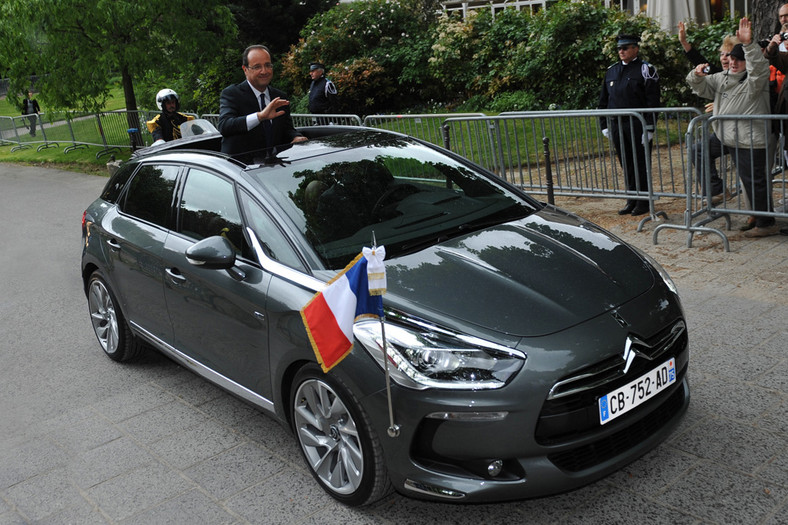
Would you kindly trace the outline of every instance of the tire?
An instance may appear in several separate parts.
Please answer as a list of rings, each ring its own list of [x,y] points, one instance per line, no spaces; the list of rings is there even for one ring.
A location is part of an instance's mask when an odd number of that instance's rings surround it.
[[[142,342],[131,331],[122,313],[114,296],[102,274],[97,270],[91,276],[88,282],[87,291],[89,313],[94,332],[105,354],[112,359],[119,362],[132,360],[138,357],[142,352],[144,347]]]
[[[290,405],[293,429],[309,469],[313,476],[327,493],[345,505],[356,506],[371,504],[389,494],[392,490],[384,463],[380,440],[370,427],[369,421],[355,397],[338,379],[326,374],[316,365],[310,364],[301,369],[295,378]]]

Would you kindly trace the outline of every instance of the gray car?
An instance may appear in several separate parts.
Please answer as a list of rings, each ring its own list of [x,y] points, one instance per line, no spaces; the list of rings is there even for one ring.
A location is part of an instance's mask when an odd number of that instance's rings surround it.
[[[215,151],[218,140],[212,133],[181,146],[173,143],[140,153],[119,168],[84,214],[81,270],[93,328],[104,353],[118,362],[132,359],[150,346],[276,418],[293,433],[315,479],[331,496],[348,505],[370,504],[394,490],[411,497],[460,502],[486,502],[536,497],[572,490],[609,474],[660,444],[679,423],[689,404],[687,329],[675,285],[655,261],[602,229],[574,215],[542,203],[455,154],[403,135],[365,128],[317,127],[302,130],[311,140],[272,152],[261,152],[259,163],[248,165]],[[386,247],[385,358],[380,320],[356,321],[354,348],[345,360],[326,374],[318,365],[299,311],[372,240]]]

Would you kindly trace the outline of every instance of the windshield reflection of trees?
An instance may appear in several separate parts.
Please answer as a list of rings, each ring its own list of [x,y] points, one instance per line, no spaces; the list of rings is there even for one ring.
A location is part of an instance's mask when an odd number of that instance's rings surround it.
[[[380,154],[373,159],[345,160],[324,165],[319,169],[306,169],[295,172],[292,177],[300,180],[295,191],[289,192],[289,197],[304,216],[306,238],[320,254],[325,244],[351,238],[364,228],[389,222],[403,214],[398,208],[400,202],[417,193],[440,192],[447,194],[445,199],[424,199],[425,206],[430,206],[430,213],[440,216],[445,207],[444,202],[467,198],[477,199],[481,198],[508,199],[503,189],[482,178],[469,168],[456,163]],[[329,138],[333,146],[342,139],[346,145],[355,145],[355,133]],[[392,139],[390,135],[381,134],[386,146],[397,145],[411,145],[410,141]],[[377,241],[384,245],[389,228],[376,229]],[[361,247],[348,244],[347,260],[357,254]],[[363,145],[369,145],[369,135],[364,135]],[[417,235],[421,227],[417,225],[413,232]],[[406,231],[397,231],[397,237],[401,236]],[[415,210],[411,206],[409,214]],[[330,259],[336,259],[336,253]]]

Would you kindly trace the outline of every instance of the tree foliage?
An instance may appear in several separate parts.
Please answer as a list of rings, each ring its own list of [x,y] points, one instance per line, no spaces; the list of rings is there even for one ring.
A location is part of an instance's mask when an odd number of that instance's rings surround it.
[[[385,108],[400,107],[406,103],[422,100],[433,84],[427,75],[425,64],[428,58],[432,11],[425,11],[421,0],[370,0],[365,2],[343,3],[310,19],[301,32],[301,39],[283,59],[282,78],[296,96],[303,94],[308,87],[307,74],[309,62],[318,61],[327,66],[328,74],[341,89],[339,103],[343,109],[358,112],[372,112]]]
[[[137,110],[134,80],[150,73],[172,80],[184,77],[190,63],[204,64],[211,61],[214,49],[222,47],[235,30],[230,11],[218,0],[203,0],[196,2],[184,0],[60,0],[6,0],[1,4],[0,23],[0,60],[8,66],[14,92],[26,90],[28,76],[35,73],[39,76],[37,87],[41,92],[41,97],[51,109],[68,108],[97,111],[104,106],[112,77],[121,76],[127,110]]]

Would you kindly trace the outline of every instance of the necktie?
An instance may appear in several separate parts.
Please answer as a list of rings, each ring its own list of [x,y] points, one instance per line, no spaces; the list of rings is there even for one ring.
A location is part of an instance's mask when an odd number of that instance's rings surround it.
[[[261,122],[263,130],[266,143],[265,146],[269,148],[273,146],[272,141],[272,124],[270,119],[266,119]],[[260,93],[260,100],[261,110],[265,109],[266,106],[265,93]]]

